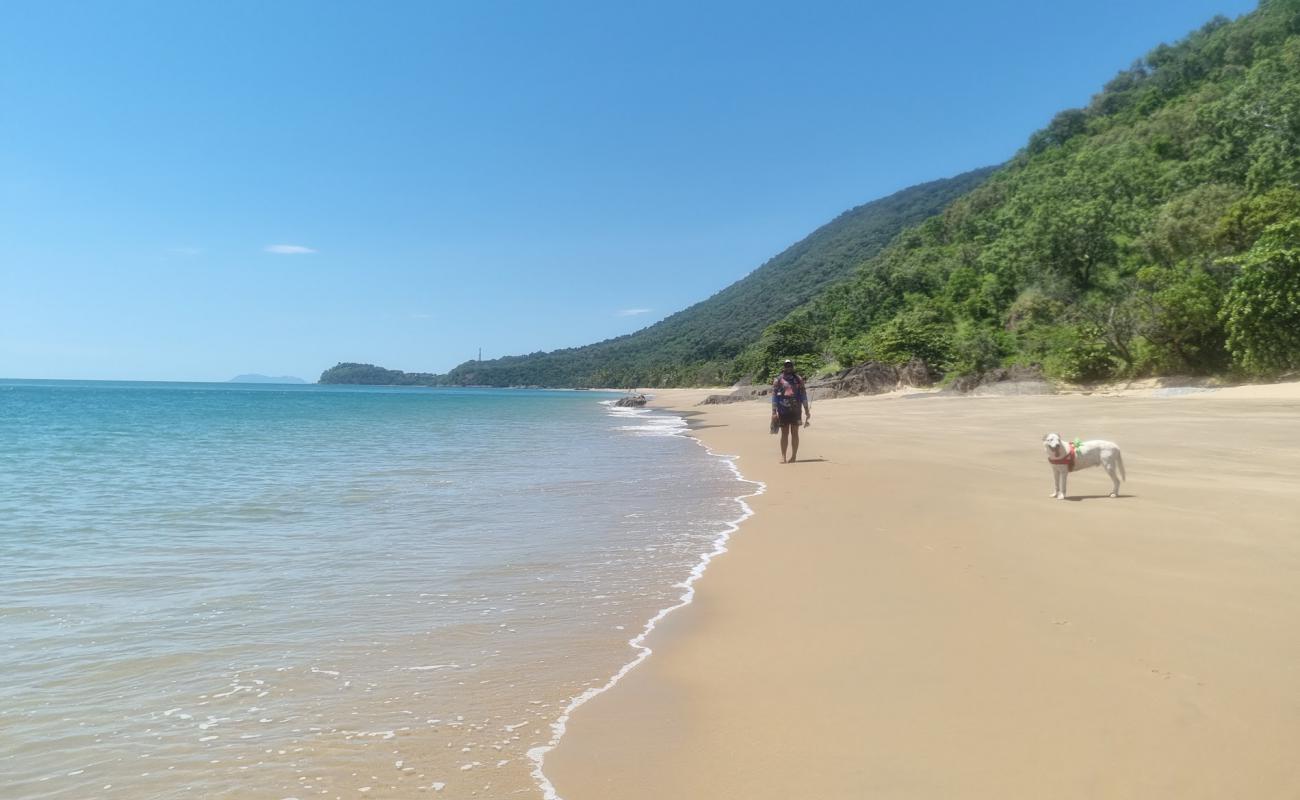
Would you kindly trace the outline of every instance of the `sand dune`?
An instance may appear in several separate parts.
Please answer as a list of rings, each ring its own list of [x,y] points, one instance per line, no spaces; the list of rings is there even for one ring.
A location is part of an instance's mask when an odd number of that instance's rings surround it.
[[[1300,795],[1300,421],[1300,386],[1293,384],[1166,396],[932,397],[860,398],[819,403],[799,454],[805,463],[780,466],[762,402],[695,408],[704,393],[660,392],[655,402],[695,412],[696,435],[716,451],[736,453],[745,476],[768,482],[768,492],[752,501],[756,512],[699,584],[696,602],[664,622],[649,641],[656,653],[615,688],[579,709],[545,769],[565,800],[640,798],[1291,798]],[[1120,499],[1109,499],[1106,475],[1095,469],[1071,475],[1069,502],[1048,499],[1052,481],[1038,442],[1046,431],[1121,443],[1130,478]]]

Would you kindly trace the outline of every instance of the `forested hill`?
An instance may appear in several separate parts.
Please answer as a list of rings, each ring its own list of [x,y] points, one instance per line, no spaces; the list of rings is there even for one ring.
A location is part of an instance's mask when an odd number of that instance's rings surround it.
[[[638,333],[579,348],[460,365],[446,376],[420,376],[420,383],[583,386],[714,384],[767,376],[784,357],[795,357],[804,373],[847,367],[869,360],[900,364],[918,358],[951,377],[1017,364],[1041,367],[1050,377],[1076,381],[1184,373],[1269,376],[1300,369],[1300,0],[1263,0],[1257,10],[1234,21],[1219,16],[1175,45],[1160,45],[1116,76],[1086,106],[1060,113],[1006,165],[910,189],[846,213],[719,294]],[[366,374],[351,364],[344,374]]]
[[[717,294],[638,332],[583,347],[461,364],[439,381],[457,385],[619,386],[715,383],[729,379],[735,357],[767,327],[832,284],[851,275],[854,269],[878,252],[902,230],[932,216],[986,179],[993,169],[989,168],[918,185],[847,211]]]
[[[786,355],[796,355],[807,372],[873,360],[898,363],[919,357],[943,373],[966,374],[1015,363],[1041,366],[1050,376],[1077,381],[1160,374],[1221,373],[1268,376],[1300,368],[1300,0],[1265,0],[1255,12],[1233,21],[1218,17],[1175,45],[1160,45],[1105,86],[1086,107],[1062,112],[1001,171],[940,215],[908,231],[856,273],[773,326],[737,361],[733,375],[763,374]]]

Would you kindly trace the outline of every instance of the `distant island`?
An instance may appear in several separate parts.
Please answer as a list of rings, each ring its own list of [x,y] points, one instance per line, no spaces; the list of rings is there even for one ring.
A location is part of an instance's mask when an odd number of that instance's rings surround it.
[[[426,373],[407,373],[400,370],[387,369],[370,364],[343,362],[323,372],[318,382],[324,384],[378,385],[405,386],[428,386],[451,385],[445,376]]]
[[[269,376],[258,374],[241,374],[230,379],[226,382],[235,383],[281,384],[305,384],[308,382],[302,378],[291,376]]]

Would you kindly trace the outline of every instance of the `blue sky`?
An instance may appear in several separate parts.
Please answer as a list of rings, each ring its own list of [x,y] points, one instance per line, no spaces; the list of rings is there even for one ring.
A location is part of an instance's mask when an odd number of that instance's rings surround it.
[[[1084,104],[1112,75],[1161,41],[1174,41],[1218,13],[1236,17],[1255,6],[1242,0],[1097,0],[1093,2],[757,3],[383,2],[63,3],[6,1],[0,35],[0,377],[221,380],[245,371],[314,377],[337,361],[366,361],[413,371],[444,371],[483,350],[484,358],[584,344],[639,329],[728,285],[841,211],[909,185],[1005,160],[1060,109]]]

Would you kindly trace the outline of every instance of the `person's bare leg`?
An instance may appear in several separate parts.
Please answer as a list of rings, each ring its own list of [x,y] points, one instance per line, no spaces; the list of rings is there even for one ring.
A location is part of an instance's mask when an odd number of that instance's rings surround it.
[[[797,422],[790,425],[791,437],[791,454],[789,460],[791,462],[797,461],[797,453],[799,446],[799,423]]]
[[[782,424],[781,427],[780,439],[781,457],[781,463],[786,463],[786,455],[789,437],[790,427],[789,425]]]

